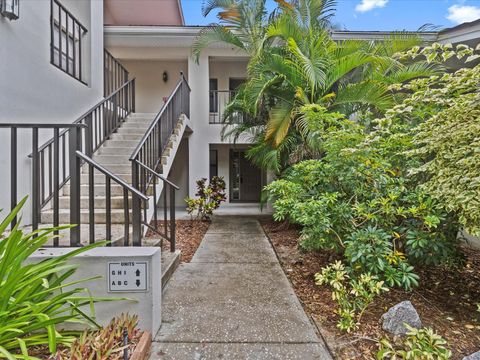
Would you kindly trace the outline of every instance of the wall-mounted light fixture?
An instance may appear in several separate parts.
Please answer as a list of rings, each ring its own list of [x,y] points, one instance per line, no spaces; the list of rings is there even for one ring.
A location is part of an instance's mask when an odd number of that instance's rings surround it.
[[[19,0],[0,0],[0,14],[10,20],[15,20],[19,18]]]
[[[164,71],[162,77],[164,82],[166,83],[168,80],[168,75],[167,71]]]

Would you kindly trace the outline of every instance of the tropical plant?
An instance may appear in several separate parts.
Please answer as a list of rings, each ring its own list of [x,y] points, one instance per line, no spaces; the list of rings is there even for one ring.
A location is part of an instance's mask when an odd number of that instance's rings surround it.
[[[249,55],[252,59],[256,59],[263,49],[271,45],[271,41],[265,38],[265,31],[269,23],[283,10],[292,9],[296,6],[298,19],[307,22],[318,21],[328,25],[336,0],[301,0],[295,1],[291,4],[284,0],[275,0],[279,6],[273,13],[268,14],[265,0],[204,0],[202,10],[203,17],[209,15],[212,11],[217,10],[219,22],[211,24],[201,30],[192,47],[193,56],[198,60],[202,51],[211,44],[218,43],[226,44]]]
[[[137,328],[138,322],[138,316],[131,316],[127,314],[123,314],[113,319],[107,326],[95,331],[85,331],[74,341],[70,347],[57,352],[51,358],[57,360],[82,360],[86,359],[105,360],[124,360],[124,349],[130,350],[131,346],[137,343],[141,335],[141,331]],[[124,332],[128,340],[128,344],[124,345]]]
[[[328,284],[332,289],[332,299],[338,303],[337,313],[340,319],[337,325],[339,329],[349,332],[357,329],[363,314],[366,309],[372,302],[376,296],[388,290],[383,281],[381,281],[375,276],[365,273],[358,276],[352,276],[349,268],[344,266],[342,262],[338,261],[322,269],[321,273],[315,274],[315,280],[317,285]]]
[[[380,342],[380,349],[377,354],[377,359],[406,360],[443,360],[450,359],[452,355],[450,350],[447,347],[447,342],[439,335],[435,333],[433,329],[429,328],[416,329],[411,327],[407,324],[405,324],[408,330],[407,336],[403,342],[401,348],[398,348],[387,339],[382,339]]]
[[[331,249],[343,255],[346,265],[345,270],[352,278],[371,273],[388,286],[402,286],[408,290],[419,284],[413,265],[432,265],[458,263],[458,232],[463,227],[474,234],[478,227],[478,201],[480,197],[478,157],[479,105],[478,90],[479,66],[460,70],[455,73],[414,80],[407,84],[393,86],[407,96],[402,102],[387,111],[383,117],[375,119],[371,113],[365,113],[354,122],[334,114],[324,116],[324,107],[315,112],[305,111],[305,124],[317,139],[318,159],[299,162],[286,170],[281,178],[266,187],[274,203],[276,220],[285,220],[302,225],[301,244],[306,249]],[[431,48],[424,48],[422,56],[443,56],[435,43]],[[461,46],[457,56],[472,58],[472,50]],[[450,46],[444,46],[442,51],[450,51]],[[411,56],[419,56],[414,50]]]
[[[36,263],[32,262],[25,263],[29,256],[42,247],[51,239],[54,231],[64,229],[68,227],[42,229],[26,234],[20,229],[20,221],[8,232],[7,228],[19,213],[26,200],[25,197],[0,224],[0,304],[0,357],[11,359],[32,359],[27,352],[30,346],[47,345],[51,353],[56,353],[58,343],[69,346],[75,340],[76,332],[62,331],[58,330],[59,324],[72,323],[81,323],[91,326],[98,326],[94,318],[94,302],[107,299],[93,298],[82,284],[97,277],[73,281],[68,279],[74,274],[76,266],[68,264],[69,259],[94,247],[105,245],[105,241],[73,250],[63,255]]]
[[[260,48],[264,33],[265,26],[267,22],[266,0],[208,0],[203,2],[202,12],[203,16],[206,16],[215,10],[219,10],[218,15],[219,23],[211,24],[201,30],[194,42],[192,49],[193,55],[198,62],[201,53],[209,44],[220,43],[228,44],[240,51],[245,52],[251,56],[255,56]]]
[[[197,181],[197,192],[196,194],[197,198],[188,198],[185,200],[187,204],[187,211],[191,216],[193,220],[194,216],[196,219],[209,220],[214,212],[226,199],[226,192],[225,194],[226,185],[223,177],[213,176],[207,186],[207,179],[203,178]]]
[[[315,1],[295,1],[281,6],[282,11],[270,21],[265,33],[265,43],[275,45],[263,47],[256,58],[251,60],[248,67],[248,79],[227,108],[224,136],[231,136],[235,139],[246,133],[250,133],[255,145],[248,153],[249,158],[259,166],[279,172],[298,159],[299,150],[308,149],[311,142],[303,110],[306,105],[318,105],[332,112],[340,112],[349,117],[367,110],[382,113],[397,103],[404,94],[392,90],[391,85],[440,73],[442,66],[422,58],[407,62],[393,56],[399,52],[405,51],[420,42],[416,36],[400,33],[376,42],[351,40],[345,41],[334,41],[324,23],[313,16],[305,18],[300,15],[313,13],[318,7]],[[246,113],[244,122],[236,125],[238,112]],[[306,153],[306,158],[315,157],[315,147],[312,154]]]

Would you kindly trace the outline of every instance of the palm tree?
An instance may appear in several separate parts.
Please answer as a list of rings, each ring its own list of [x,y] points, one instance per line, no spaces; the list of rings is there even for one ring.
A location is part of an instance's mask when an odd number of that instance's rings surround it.
[[[330,19],[334,12],[335,0],[276,0],[278,6],[271,14],[267,14],[264,0],[208,0],[204,5],[203,14],[207,15],[215,9],[219,9],[219,22],[202,29],[193,46],[193,53],[197,58],[203,49],[213,43],[221,42],[226,43],[249,55],[248,78],[227,108],[225,125],[223,129],[224,137],[231,136],[236,140],[240,135],[251,134],[254,145],[249,152],[250,160],[264,168],[280,171],[290,163],[299,159],[319,155],[315,139],[309,132],[309,127],[300,109],[305,105],[318,104],[331,111],[339,111],[348,116],[364,110],[382,112],[394,104],[398,95],[388,89],[390,85],[433,74],[439,70],[434,65],[423,62],[403,64],[392,56],[397,52],[408,49],[419,43],[419,38],[400,33],[382,41],[373,42],[353,40],[338,42],[332,41]],[[238,112],[244,113],[242,124],[238,124]]]
[[[399,95],[389,90],[390,85],[419,77],[432,75],[440,71],[438,66],[424,62],[404,64],[394,58],[394,54],[417,45],[419,41],[417,37],[399,33],[384,40],[374,42],[353,40],[338,42],[333,41],[324,21],[317,21],[316,14],[311,19],[308,14],[315,14],[315,1],[297,0],[291,7],[283,6],[281,13],[270,22],[265,32],[264,42],[276,45],[262,48],[258,53],[256,59],[249,64],[249,78],[227,109],[227,123],[224,129],[224,136],[238,137],[242,133],[248,132],[252,134],[255,145],[249,153],[251,160],[260,166],[279,171],[293,160],[298,160],[298,155],[314,156],[316,151],[315,144],[308,131],[309,127],[300,110],[304,105],[318,104],[332,111],[339,111],[348,116],[363,110],[381,112],[391,107]],[[228,120],[228,113],[246,112],[244,123],[235,125]]]
[[[254,58],[260,47],[264,35],[265,27],[268,21],[265,0],[206,0],[203,5],[202,10],[203,16],[206,16],[214,10],[218,10],[219,23],[211,24],[201,30],[194,42],[192,50],[194,56],[197,60],[204,49],[211,44],[216,43],[221,43],[228,44],[240,51],[245,52],[250,56]]]
[[[211,24],[201,30],[194,42],[192,52],[197,61],[202,51],[211,44],[222,43],[230,45],[238,50],[247,53],[253,60],[261,50],[271,44],[265,37],[265,32],[270,22],[285,12],[294,12],[298,20],[306,27],[312,25],[315,21],[317,25],[329,26],[329,20],[333,14],[334,6],[337,0],[293,0],[291,3],[285,0],[275,0],[278,6],[270,15],[266,8],[266,0],[206,0],[203,5],[202,10],[203,17],[209,15],[212,11],[217,10],[219,22]]]

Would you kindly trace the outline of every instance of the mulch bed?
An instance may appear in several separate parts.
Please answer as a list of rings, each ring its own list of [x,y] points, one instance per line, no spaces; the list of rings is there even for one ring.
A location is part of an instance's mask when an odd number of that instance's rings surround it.
[[[176,220],[176,248],[181,251],[181,262],[190,262],[193,256],[201,242],[210,225],[210,222],[197,220]],[[163,249],[169,249],[169,245],[168,241],[163,241]],[[163,221],[159,221],[159,226],[163,226]]]
[[[462,249],[466,257],[465,267],[458,269],[447,269],[443,267],[433,267],[416,270],[421,278],[420,286],[410,293],[399,289],[393,289],[375,300],[363,315],[360,328],[357,332],[349,334],[342,333],[335,327],[339,317],[335,314],[336,304],[331,298],[331,292],[327,286],[317,286],[314,282],[314,274],[339,257],[331,252],[303,252],[298,249],[299,228],[278,223],[270,219],[262,219],[261,223],[277,253],[284,271],[292,284],[307,313],[314,319],[330,347],[338,359],[374,359],[378,348],[377,340],[386,336],[379,321],[381,315],[394,305],[404,300],[410,300],[417,310],[424,325],[433,328],[446,339],[453,353],[453,359],[461,359],[465,356],[480,350],[480,314],[476,310],[476,303],[480,301],[480,251],[468,248]]]

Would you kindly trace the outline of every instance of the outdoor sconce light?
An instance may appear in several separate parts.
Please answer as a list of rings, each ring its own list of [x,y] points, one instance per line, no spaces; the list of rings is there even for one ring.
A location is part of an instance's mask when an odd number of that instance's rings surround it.
[[[168,80],[168,74],[165,70],[163,73],[163,76],[162,77],[164,82],[166,83]]]
[[[0,14],[9,19],[10,20],[15,20],[19,18],[19,0],[0,0]]]

